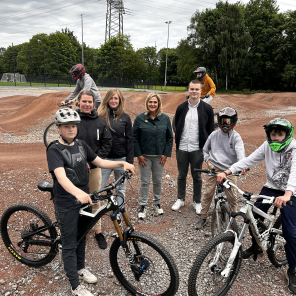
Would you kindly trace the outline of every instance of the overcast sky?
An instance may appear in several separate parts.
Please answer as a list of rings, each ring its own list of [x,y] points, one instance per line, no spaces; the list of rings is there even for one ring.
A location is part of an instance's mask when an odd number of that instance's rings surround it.
[[[83,14],[83,40],[86,45],[97,49],[105,40],[107,0],[40,0],[36,1],[24,0],[0,0],[0,11],[1,15],[0,26],[0,47],[7,47],[12,44],[17,45],[29,41],[32,36],[41,33],[49,34],[66,27],[73,31],[81,44],[82,37],[81,14]],[[123,33],[130,35],[131,42],[135,50],[147,46],[157,46],[157,50],[167,46],[168,26],[165,22],[169,21],[173,22],[169,25],[169,47],[176,47],[181,39],[187,37],[187,27],[190,23],[190,18],[196,10],[202,11],[208,8],[214,8],[217,1],[211,0],[202,1],[190,0],[150,0],[146,1],[134,0],[123,0],[125,11],[123,18]],[[277,2],[281,11],[296,10],[296,4],[295,0],[283,0]],[[230,3],[235,3],[235,0],[229,0]],[[243,4],[249,1],[243,0]]]

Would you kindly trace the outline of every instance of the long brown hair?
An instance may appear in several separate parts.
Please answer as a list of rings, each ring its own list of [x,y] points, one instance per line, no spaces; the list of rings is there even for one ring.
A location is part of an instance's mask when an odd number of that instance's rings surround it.
[[[114,131],[111,127],[109,118],[110,114],[110,109],[109,102],[113,96],[113,95],[117,93],[119,98],[119,104],[117,109],[112,112],[116,115],[115,120],[116,120],[121,116],[124,111],[125,100],[122,93],[119,89],[113,88],[106,93],[106,94],[101,104],[98,109],[98,115],[102,118],[107,122],[107,124],[112,131]]]

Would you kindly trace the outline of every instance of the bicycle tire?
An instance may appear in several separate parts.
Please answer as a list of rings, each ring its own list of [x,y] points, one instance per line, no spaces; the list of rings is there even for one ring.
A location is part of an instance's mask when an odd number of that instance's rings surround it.
[[[221,203],[220,206],[221,210],[222,211],[218,212],[219,222],[221,230],[219,231],[217,222],[217,218],[216,214],[217,210],[216,206],[212,214],[212,223],[211,227],[212,231],[212,237],[214,237],[221,233],[222,233],[225,231],[230,219],[230,215],[231,211],[228,205]],[[232,230],[239,234],[239,229],[235,220],[233,220],[232,225]]]
[[[43,137],[43,141],[46,147],[48,147],[50,143],[58,139],[60,135],[59,134],[58,130],[55,124],[55,122],[52,122],[52,123],[48,125],[44,132]]]
[[[57,253],[57,249],[54,243],[57,236],[56,228],[51,227],[52,223],[51,219],[42,211],[38,208],[29,204],[21,203],[19,204],[14,204],[4,211],[0,223],[0,227],[2,239],[9,252],[18,260],[22,263],[34,267],[38,267],[46,265],[54,259]],[[23,238],[24,235],[28,235],[28,233],[32,234],[29,238]],[[50,227],[42,231],[41,227]],[[39,233],[34,234],[38,230]]]
[[[225,295],[231,288],[238,274],[242,260],[242,247],[239,248],[237,255],[235,259],[231,270],[227,278],[221,276],[221,273],[224,269],[234,244],[235,239],[233,233],[227,232],[218,235],[210,240],[202,249],[197,256],[190,271],[188,282],[188,296],[208,296],[210,295],[221,296]],[[223,254],[220,256],[216,266],[209,267],[209,264],[215,255],[217,246],[222,243],[224,243]]]
[[[285,246],[284,248],[286,242],[282,235],[281,234],[279,238],[277,234],[272,234],[270,237],[270,247],[267,251],[268,257],[270,261],[273,265],[277,267],[281,267],[287,264],[288,262],[286,257],[285,248]],[[276,221],[273,227],[273,228],[280,229],[282,225],[281,216],[279,216]]]
[[[118,238],[114,240],[110,249],[109,257],[111,266],[115,276],[125,289],[134,295],[151,295],[172,296],[176,294],[179,284],[179,276],[177,267],[172,257],[166,249],[158,242],[156,240],[145,234],[134,232],[128,235],[127,241],[132,257],[128,260],[127,258]],[[129,260],[133,259],[137,267],[147,267],[137,282],[128,261]]]

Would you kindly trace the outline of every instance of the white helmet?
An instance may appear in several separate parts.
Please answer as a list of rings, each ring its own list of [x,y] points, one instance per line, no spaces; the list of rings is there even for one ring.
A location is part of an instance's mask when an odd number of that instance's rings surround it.
[[[76,125],[80,123],[81,121],[79,114],[76,111],[69,108],[65,108],[57,111],[55,115],[55,121],[56,125],[59,125],[76,124]]]

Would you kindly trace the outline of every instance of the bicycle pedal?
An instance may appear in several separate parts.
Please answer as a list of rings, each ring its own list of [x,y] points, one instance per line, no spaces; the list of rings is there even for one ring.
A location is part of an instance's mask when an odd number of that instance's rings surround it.
[[[52,266],[51,270],[52,268],[52,273],[54,277],[59,271],[61,266],[61,264],[59,262],[57,263],[56,263]]]

